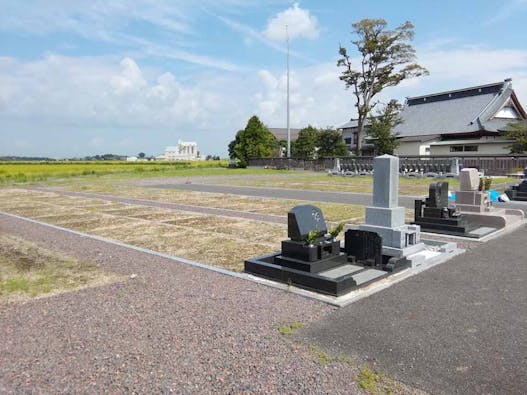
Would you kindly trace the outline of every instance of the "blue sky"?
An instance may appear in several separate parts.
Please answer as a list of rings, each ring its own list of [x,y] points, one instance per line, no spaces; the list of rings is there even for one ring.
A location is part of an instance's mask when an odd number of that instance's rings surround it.
[[[351,24],[363,18],[385,18],[392,27],[409,20],[415,24],[414,43],[419,63],[428,68],[431,76],[407,81],[382,93],[380,99],[384,101],[491,82],[511,77],[520,100],[527,106],[527,60],[526,35],[527,0],[433,1],[321,1],[179,0],[95,1],[53,0],[0,0],[0,154],[64,157],[106,153],[135,154],[140,151],[156,155],[179,139],[197,141],[202,153],[225,155],[227,144],[254,113],[270,127],[285,127],[285,23],[289,26],[291,41],[291,127],[318,126],[338,126],[354,115],[352,95],[338,79],[338,43],[349,47]]]

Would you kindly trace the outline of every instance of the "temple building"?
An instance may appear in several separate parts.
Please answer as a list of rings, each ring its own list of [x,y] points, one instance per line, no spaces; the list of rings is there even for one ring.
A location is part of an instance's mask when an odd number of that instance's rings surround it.
[[[484,154],[499,155],[508,154],[512,141],[503,136],[508,124],[512,122],[526,120],[527,115],[512,87],[511,78],[501,82],[407,98],[400,116],[403,122],[394,128],[401,143],[394,153],[399,156],[412,155],[458,156],[471,154],[478,155]],[[342,132],[343,138],[351,152],[357,144],[357,120],[351,120],[339,128]],[[364,154],[368,154],[368,138],[365,134],[363,142],[365,149]]]

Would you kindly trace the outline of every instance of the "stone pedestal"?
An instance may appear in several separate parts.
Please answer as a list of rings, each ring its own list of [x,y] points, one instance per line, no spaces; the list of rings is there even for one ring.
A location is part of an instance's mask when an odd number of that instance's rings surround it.
[[[366,219],[365,224],[359,226],[360,230],[375,232],[381,236],[383,249],[382,254],[394,257],[404,257],[415,253],[425,249],[425,245],[420,242],[420,229],[418,225],[405,225],[405,209],[398,206],[398,191],[399,177],[398,173],[399,165],[399,158],[389,155],[383,155],[374,159],[374,173],[373,206],[366,207]]]

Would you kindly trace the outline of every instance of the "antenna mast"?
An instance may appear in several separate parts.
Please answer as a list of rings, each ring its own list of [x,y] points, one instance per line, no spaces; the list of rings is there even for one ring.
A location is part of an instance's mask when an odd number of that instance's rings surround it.
[[[285,26],[286,30],[287,50],[287,157],[291,159],[291,143],[290,122],[290,98],[289,75],[289,42],[288,25]]]

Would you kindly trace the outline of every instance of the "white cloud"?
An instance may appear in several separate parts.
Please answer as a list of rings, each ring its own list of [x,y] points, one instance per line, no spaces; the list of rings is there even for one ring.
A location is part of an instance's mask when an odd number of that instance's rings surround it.
[[[265,37],[271,40],[282,41],[286,40],[286,26],[287,24],[289,37],[291,39],[301,38],[314,39],[318,38],[320,29],[318,21],[316,17],[310,14],[309,10],[303,9],[299,7],[297,2],[293,6],[277,14],[272,18],[268,20],[267,26],[264,32]]]
[[[248,40],[252,45],[252,40],[257,41],[275,50],[284,54],[288,52],[287,47],[276,42],[268,38],[262,33],[256,30],[249,26],[239,22],[223,16],[210,13],[221,21],[227,26],[234,31],[241,33],[245,35],[244,42],[247,46]],[[301,54],[293,50],[289,50],[289,54],[293,57],[305,60],[312,63],[316,63],[316,61],[309,57]]]
[[[183,77],[164,70],[151,69],[131,57],[121,59],[113,57],[70,57],[49,55],[37,60],[27,62],[0,56],[0,133],[3,137],[0,154],[75,155],[111,152],[133,154],[140,151],[155,154],[179,138],[196,140],[204,153],[225,153],[227,144],[252,114],[257,114],[269,127],[284,127],[286,122],[286,72],[267,69],[232,73],[202,72]],[[385,102],[392,98],[402,100],[406,97],[498,81],[510,76],[521,102],[527,107],[527,50],[495,50],[473,47],[447,50],[430,50],[417,48],[420,63],[430,71],[430,76],[407,81],[397,87],[385,90],[379,98]],[[291,127],[303,127],[309,124],[321,127],[339,126],[355,114],[352,92],[345,90],[335,60],[291,71]],[[15,140],[28,142],[25,146],[15,144]]]
[[[141,71],[133,59],[125,58],[120,63],[122,70],[120,74],[112,77],[111,82],[114,91],[117,95],[121,95],[140,90],[142,88],[146,85],[146,81],[144,79]]]

